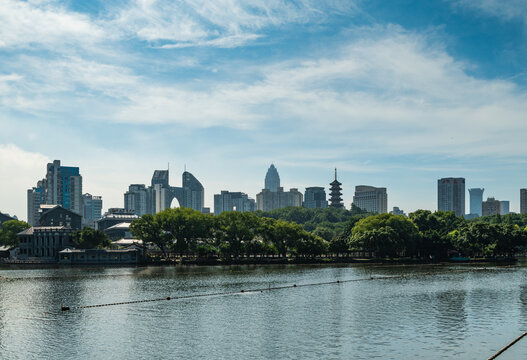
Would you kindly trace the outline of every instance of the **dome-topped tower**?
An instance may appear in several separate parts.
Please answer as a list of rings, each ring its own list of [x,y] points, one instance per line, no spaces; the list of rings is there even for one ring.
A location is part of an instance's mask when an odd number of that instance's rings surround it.
[[[337,179],[337,170],[335,167],[335,177],[334,181],[330,184],[330,204],[329,206],[337,208],[342,208],[344,207],[341,196],[342,195],[341,190],[342,190],[341,185],[342,185]]]
[[[272,192],[277,192],[279,187],[280,187],[280,178],[277,170],[274,165],[272,163],[268,170],[265,179],[265,189],[269,189]]]

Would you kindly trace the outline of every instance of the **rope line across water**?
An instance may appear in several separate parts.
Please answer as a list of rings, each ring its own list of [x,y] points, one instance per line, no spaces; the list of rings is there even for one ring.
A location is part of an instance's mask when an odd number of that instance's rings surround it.
[[[381,276],[373,276],[366,278],[340,280],[312,283],[287,285],[253,289],[210,293],[184,295],[176,296],[169,296],[162,298],[129,301],[94,305],[86,305],[73,307],[65,306],[61,306],[61,311],[68,311],[71,309],[82,309],[103,307],[132,304],[173,300],[219,296],[236,295],[246,293],[255,293],[274,290],[290,289],[300,287],[320,286],[325,285],[364,281],[392,279],[424,276],[439,275],[454,273],[473,272],[487,270],[495,270],[497,269],[479,268],[473,268],[471,269],[463,269],[438,272],[432,272],[408,274]]]

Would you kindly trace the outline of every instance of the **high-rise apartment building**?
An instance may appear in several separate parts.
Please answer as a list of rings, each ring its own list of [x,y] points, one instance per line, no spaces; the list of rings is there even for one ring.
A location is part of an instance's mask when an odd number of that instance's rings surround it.
[[[124,209],[129,212],[133,212],[140,217],[145,214],[149,213],[149,198],[151,195],[144,184],[130,184],[128,191],[124,195]]]
[[[304,204],[303,204],[305,208],[328,208],[328,203],[326,199],[326,193],[324,187],[306,187],[304,195]]]
[[[268,189],[272,192],[277,192],[279,187],[280,187],[280,178],[277,170],[274,165],[272,163],[268,170],[265,177],[265,185],[264,189]]]
[[[520,213],[523,214],[527,214],[527,188],[522,188],[524,189],[520,189]]]
[[[218,215],[225,211],[252,212],[256,210],[256,204],[255,200],[248,197],[248,195],[242,192],[237,192],[221,191],[221,194],[214,194],[214,214]]]
[[[506,215],[510,213],[510,201],[505,200],[501,200],[500,203],[501,210],[500,213],[502,215]]]
[[[256,199],[258,210],[267,211],[271,211],[277,209],[286,207],[291,206],[301,207],[303,202],[303,195],[295,188],[290,189],[288,192],[284,192],[282,187],[279,187],[276,192],[273,192],[268,189],[263,189],[258,195],[257,193]]]
[[[370,186],[363,185],[355,186],[355,194],[353,198],[353,205],[358,207],[369,212],[376,213],[388,213],[387,199],[388,197],[386,188],[382,187],[382,188]]]
[[[38,210],[41,204],[54,205],[60,205],[64,208],[72,211],[82,216],[83,210],[82,206],[83,202],[82,193],[82,176],[80,175],[78,167],[71,167],[61,166],[60,160],[56,160],[52,163],[48,163],[45,178],[38,182],[36,187],[28,190],[28,220],[30,224],[34,226],[38,225],[39,220]]]
[[[83,224],[87,226],[94,227],[95,221],[99,220],[102,216],[102,196],[94,196],[88,193],[83,195]]]
[[[487,200],[482,203],[482,215],[485,216],[496,215],[500,215],[501,213],[501,205],[500,201],[492,197],[493,198],[488,198]]]
[[[470,196],[470,214],[477,214],[478,216],[482,216],[482,207],[484,188],[470,188],[472,189],[468,189]]]
[[[456,216],[463,216],[465,213],[465,178],[443,178],[438,180],[438,211],[454,211]]]

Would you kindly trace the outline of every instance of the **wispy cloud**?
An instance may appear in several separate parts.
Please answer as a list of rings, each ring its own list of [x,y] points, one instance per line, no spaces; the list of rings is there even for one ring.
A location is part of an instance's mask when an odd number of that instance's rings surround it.
[[[348,1],[344,6],[341,2],[320,2],[308,0],[293,1],[273,0],[251,0],[247,1],[229,0],[206,1],[202,0],[188,0],[175,2],[164,0],[151,1],[137,0],[127,7],[118,11],[116,17],[108,23],[127,33],[132,34],[140,39],[155,43],[162,48],[169,49],[196,46],[208,46],[229,48],[240,46],[264,36],[260,31],[272,27],[278,27],[288,24],[315,23],[327,19],[327,14],[333,12],[349,13],[356,10],[355,1]]]
[[[480,11],[480,12],[501,18],[505,20],[518,19],[523,20],[527,25],[527,3],[523,0],[451,0],[455,4],[462,7]]]
[[[40,45],[57,47],[76,46],[101,40],[106,36],[105,31],[90,20],[88,16],[67,10],[53,1],[26,2],[13,0],[2,0],[0,4],[0,48],[29,48]]]

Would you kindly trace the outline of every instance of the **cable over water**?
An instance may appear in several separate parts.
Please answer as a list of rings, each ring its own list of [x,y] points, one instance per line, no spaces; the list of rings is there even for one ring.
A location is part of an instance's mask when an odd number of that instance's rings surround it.
[[[437,272],[429,272],[382,276],[372,276],[365,278],[341,280],[337,280],[325,282],[286,285],[280,286],[270,286],[265,288],[243,289],[232,291],[219,292],[173,296],[168,296],[160,298],[128,301],[102,304],[77,306],[73,307],[61,305],[61,311],[67,311],[75,309],[81,309],[103,307],[141,303],[186,299],[220,296],[237,295],[247,293],[260,293],[267,291],[290,289],[302,287],[319,286],[325,285],[377,280],[395,279],[399,278],[403,279],[413,277],[438,275],[445,274],[471,272],[480,271],[499,270],[497,269],[489,269],[485,267],[481,268],[477,268],[452,270]]]

